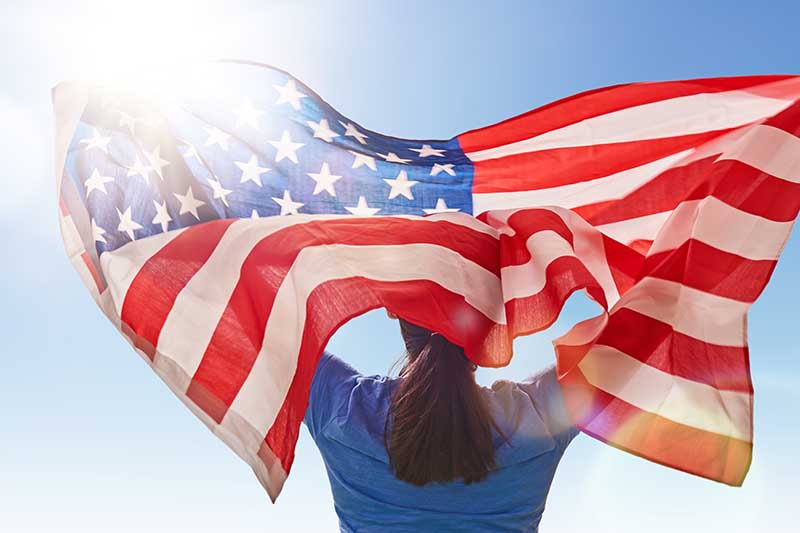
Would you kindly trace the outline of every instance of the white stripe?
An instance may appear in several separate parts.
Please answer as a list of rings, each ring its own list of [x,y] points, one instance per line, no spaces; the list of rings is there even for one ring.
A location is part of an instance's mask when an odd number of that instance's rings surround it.
[[[672,281],[648,277],[643,279],[622,296],[610,313],[613,314],[621,308],[628,308],[670,325],[674,330],[704,342],[721,345],[743,347],[746,342],[746,312],[751,304],[707,293]]]
[[[721,154],[718,160],[737,160],[748,165],[773,176],[794,183],[800,183],[800,138],[785,131],[768,125],[758,125],[752,129],[730,149]]]
[[[121,316],[123,303],[128,290],[133,280],[147,261],[165,246],[183,232],[187,228],[181,228],[127,243],[113,251],[104,252],[100,257],[101,267],[106,278],[117,313]]]
[[[775,222],[756,215],[747,213],[729,205],[716,198],[709,196],[702,200],[684,202],[677,207],[650,249],[648,255],[677,248],[691,238],[709,245],[720,250],[754,260],[773,260],[778,258],[783,247],[790,234],[793,222]]]
[[[790,105],[792,101],[765,97],[742,91],[730,91],[718,93],[690,95],[626,108],[594,117],[524,140],[497,147],[465,154],[473,161],[479,161],[544,150],[646,140],[682,136],[737,127],[775,115]]]
[[[531,253],[531,259],[524,264],[502,267],[501,272],[504,302],[519,298],[525,298],[539,293],[545,286],[547,281],[546,274],[546,269],[549,264],[560,257],[575,256],[571,244],[555,231],[545,230],[534,233],[526,240],[526,247]]]
[[[580,260],[603,289],[609,308],[613,306],[618,301],[620,296],[605,253],[605,247],[602,234],[594,227],[572,211],[558,208],[552,209],[559,214],[573,233],[573,245],[576,257]]]
[[[620,199],[639,188],[669,168],[678,166],[681,161],[692,154],[693,150],[686,150],[652,162],[603,177],[587,181],[555,187],[526,191],[487,193],[473,194],[473,210],[477,214],[497,208],[501,209],[555,205],[561,207],[572,208],[605,201]]]
[[[250,373],[228,411],[236,413],[246,422],[266,434],[279,412],[294,375],[306,320],[306,300],[316,287],[328,281],[356,276],[383,281],[429,280],[455,293],[465,296],[469,304],[497,323],[506,324],[499,277],[448,248],[429,244],[408,244],[392,246],[365,246],[331,245],[306,248],[300,252],[278,291],[265,331],[264,343]],[[236,432],[237,418],[226,415],[221,424],[231,426],[230,430]]]
[[[751,394],[720,389],[661,371],[611,347],[595,344],[578,365],[589,383],[610,394],[644,411],[655,414],[681,424],[747,441],[752,439],[750,426],[751,414]]]
[[[672,211],[662,212],[596,226],[597,229],[608,236],[624,244],[628,244],[636,240],[654,240],[670,215]]]

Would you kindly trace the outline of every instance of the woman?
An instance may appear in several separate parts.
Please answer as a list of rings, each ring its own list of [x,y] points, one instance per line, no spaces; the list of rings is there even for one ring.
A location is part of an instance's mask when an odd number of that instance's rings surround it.
[[[315,372],[305,421],[324,458],[342,531],[537,531],[553,476],[562,454],[577,432],[566,411],[553,368],[520,383],[497,381],[490,390],[475,383],[475,365],[465,357],[463,349],[435,333],[400,319],[401,331],[406,347],[406,360],[398,378],[363,376],[333,355],[324,353]]]

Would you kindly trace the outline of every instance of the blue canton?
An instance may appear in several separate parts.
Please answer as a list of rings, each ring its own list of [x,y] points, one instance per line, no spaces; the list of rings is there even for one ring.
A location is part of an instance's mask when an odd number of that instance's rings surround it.
[[[197,89],[164,103],[98,88],[92,91],[70,146],[66,167],[89,212],[98,255],[137,239],[215,219],[258,217],[300,214],[336,214],[360,216],[419,215],[450,211],[472,212],[472,165],[455,139],[418,141],[393,138],[370,131],[342,116],[306,86],[282,71],[259,65],[222,62],[214,65],[210,76],[193,86]]]

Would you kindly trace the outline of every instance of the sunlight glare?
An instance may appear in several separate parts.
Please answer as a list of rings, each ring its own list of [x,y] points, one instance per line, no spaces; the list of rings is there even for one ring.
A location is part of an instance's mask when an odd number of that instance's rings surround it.
[[[236,36],[225,30],[235,26],[226,24],[223,17],[216,16],[212,4],[200,1],[191,2],[183,1],[159,2],[152,0],[143,0],[137,3],[119,2],[98,2],[85,12],[71,15],[77,18],[69,22],[70,32],[62,42],[69,50],[75,78],[89,82],[123,89],[127,92],[141,93],[150,96],[158,96],[174,92],[185,76],[186,69],[205,61],[222,57],[234,42]]]

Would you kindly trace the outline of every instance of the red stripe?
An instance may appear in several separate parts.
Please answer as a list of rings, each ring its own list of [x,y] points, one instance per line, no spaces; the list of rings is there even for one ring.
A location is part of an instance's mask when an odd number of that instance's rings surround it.
[[[638,280],[644,260],[644,254],[639,251],[636,247],[629,245],[627,246],[603,234],[602,235],[604,249],[607,262],[619,294],[621,295],[628,291]]]
[[[717,154],[681,167],[669,169],[622,199],[577,207],[572,210],[594,225],[601,225],[673,210],[682,202],[713,196],[732,206],[754,215],[781,222],[795,220],[800,208],[800,184],[777,178],[735,160],[725,160],[714,163]]]
[[[513,143],[590,118],[636,106],[684,96],[706,93],[714,93],[732,90],[750,89],[755,93],[764,93],[757,86],[767,83],[794,78],[794,76],[748,76],[744,77],[712,78],[689,80],[625,84],[583,92],[557,101],[493,125],[463,133],[458,138],[462,150],[468,153]],[[771,90],[767,95],[773,95]]]
[[[637,252],[642,255],[646,255],[653,244],[653,240],[643,239],[638,239],[628,243],[629,247]]]
[[[585,380],[578,368],[560,378],[568,408],[575,419],[580,420],[579,426],[581,430],[603,442],[654,462],[731,485],[740,487],[750,466],[753,443],[684,425],[642,410],[594,387]],[[586,404],[591,405],[590,409],[585,409]]]
[[[145,341],[149,345],[146,351],[152,360],[154,354],[152,347],[157,346],[161,330],[178,294],[203,265],[216,247],[226,230],[237,219],[221,219],[190,227],[177,236],[149,259],[144,264],[133,280],[125,296],[121,315],[121,319],[137,337]]]
[[[670,325],[627,308],[619,308],[609,317],[608,324],[597,339],[596,343],[612,347],[642,362],[667,373],[712,386],[721,390],[729,390],[752,393],[748,367],[748,348],[717,345],[702,341],[673,330]],[[590,345],[584,345],[582,349],[587,350]]]
[[[303,248],[327,244],[360,245],[398,245],[420,243],[434,244],[449,248],[499,276],[497,241],[493,236],[445,221],[413,220],[397,218],[352,219],[317,221],[291,226],[272,234],[257,244],[243,263],[239,280],[187,391],[187,395],[214,419],[220,422],[248,375],[261,349],[265,327],[281,282]]]
[[[586,182],[646,164],[701,144],[731,130],[709,132],[682,136],[647,140],[541,150],[474,162],[473,193],[512,192],[542,189],[571,184]]]
[[[644,263],[643,274],[649,276],[672,281],[712,294],[745,302],[754,302],[764,289],[777,263],[775,260],[752,260],[720,250],[697,240],[690,239],[677,248],[648,256]]]

